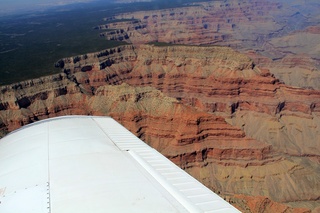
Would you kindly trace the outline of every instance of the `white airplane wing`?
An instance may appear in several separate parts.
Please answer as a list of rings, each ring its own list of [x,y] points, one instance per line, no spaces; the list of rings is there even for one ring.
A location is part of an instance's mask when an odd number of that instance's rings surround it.
[[[11,133],[0,140],[0,213],[90,213],[113,212],[240,212],[231,205],[178,167],[154,149],[147,145],[110,117],[72,116],[65,116],[41,121],[31,124]]]

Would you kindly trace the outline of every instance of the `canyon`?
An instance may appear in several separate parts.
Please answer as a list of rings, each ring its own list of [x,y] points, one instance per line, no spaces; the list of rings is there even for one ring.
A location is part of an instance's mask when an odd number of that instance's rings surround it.
[[[320,20],[319,13],[320,3],[316,0],[312,0],[307,2],[298,0],[293,1],[257,0],[245,1],[228,0],[224,1],[215,1],[191,3],[181,8],[175,8],[127,13],[105,18],[106,23],[95,28],[101,30],[100,36],[110,40],[126,41],[137,45],[150,42],[163,42],[175,44],[210,45],[228,46],[249,55],[259,67],[268,69],[279,79],[288,85],[320,89],[320,45],[320,30],[319,26]]]
[[[165,46],[147,45],[126,45],[97,52],[61,59],[55,64],[63,71],[58,74],[0,87],[0,128],[4,134],[32,122],[50,117],[73,114],[90,115],[107,115],[113,117],[132,132],[242,211],[247,212],[319,212],[320,171],[318,166],[320,162],[319,150],[320,118],[320,91],[311,89],[288,86],[277,79],[266,69],[259,68],[251,58],[229,47],[172,45]]]
[[[185,7],[124,13],[104,18],[104,23],[94,27],[100,37],[112,41],[125,41],[129,44],[94,52],[60,59],[54,65],[60,72],[53,75],[23,81],[0,87],[0,138],[22,126],[47,118],[64,115],[94,115],[111,116],[140,138],[243,212],[320,212],[320,206],[320,54],[320,18],[319,13],[320,5],[317,0],[310,0],[307,5],[304,0],[251,0],[247,1],[229,0],[219,0],[184,4]]]

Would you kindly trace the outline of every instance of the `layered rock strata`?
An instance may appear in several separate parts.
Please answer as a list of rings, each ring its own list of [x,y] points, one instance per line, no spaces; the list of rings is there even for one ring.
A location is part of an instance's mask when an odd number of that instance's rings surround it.
[[[66,64],[65,69],[72,73],[72,77],[84,87],[93,92],[95,87],[105,83],[112,84],[120,84],[124,82],[137,86],[152,86],[175,98],[190,105],[221,116],[245,130],[251,135],[255,133],[257,138],[272,144],[285,153],[289,153],[294,155],[317,156],[319,151],[317,147],[318,127],[315,121],[319,115],[319,91],[315,90],[290,87],[280,82],[267,71],[256,67],[251,59],[228,48],[216,47],[199,47],[185,46],[157,47],[148,45],[135,49],[129,48],[126,54],[130,56],[130,60],[122,63],[115,63],[98,71],[90,72],[76,72],[81,62]],[[263,130],[257,131],[257,127],[245,126],[249,121],[258,122],[260,117],[267,122],[260,126]],[[293,143],[280,143],[279,137],[284,139],[290,137]],[[298,137],[291,137],[294,131],[308,133]],[[298,122],[303,122],[297,125],[293,118],[299,118]],[[304,146],[306,139],[310,146]],[[247,116],[247,121],[239,122]],[[106,62],[110,60],[105,58]]]
[[[172,46],[168,47],[142,46],[134,51],[137,53],[136,60],[131,63],[125,63],[115,64],[107,68],[105,79],[109,84],[116,85],[125,82],[135,86],[152,86],[177,99],[184,103],[202,110],[222,116],[231,124],[235,125],[242,129],[251,137],[272,145],[281,154],[291,156],[290,160],[297,162],[300,157],[305,161],[315,165],[312,167],[317,177],[319,172],[316,168],[319,157],[319,126],[318,122],[319,116],[320,91],[289,87],[278,81],[266,70],[262,70],[256,67],[251,59],[228,48],[215,47]],[[310,200],[318,200],[317,195]],[[304,199],[299,198],[299,199],[303,203]]]
[[[122,14],[112,17],[106,17],[106,21],[113,20],[96,28],[102,30],[107,29],[112,31],[100,33],[108,40],[124,40],[136,44],[152,42],[164,42],[178,44],[191,44],[202,45],[213,44],[225,46],[230,46],[243,52],[250,50],[255,52],[260,57],[266,57],[270,62],[266,64],[259,64],[258,60],[254,62],[261,67],[266,67],[280,79],[289,85],[319,89],[320,75],[319,54],[320,48],[318,44],[320,40],[318,12],[320,8],[319,2],[315,0],[309,1],[307,5],[301,1],[289,1],[260,0],[248,1],[223,0],[198,3],[181,8],[176,8],[152,11],[142,11]]]
[[[311,209],[316,209],[320,191],[319,154],[319,107],[320,91],[290,87],[281,83],[266,70],[259,69],[249,57],[225,47],[174,46],[162,47],[143,45],[137,48],[126,46],[70,58],[61,59],[56,65],[65,72],[60,74],[1,87],[0,126],[4,129],[11,131],[25,124],[48,117],[73,114],[108,115],[112,116],[134,133],[223,197],[245,212],[269,210],[275,208],[281,212],[290,211],[294,208],[298,211],[305,212]],[[263,196],[257,198],[256,207],[247,196]]]

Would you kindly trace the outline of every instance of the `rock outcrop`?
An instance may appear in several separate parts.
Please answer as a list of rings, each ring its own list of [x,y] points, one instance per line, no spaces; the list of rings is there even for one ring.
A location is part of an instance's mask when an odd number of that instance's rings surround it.
[[[206,47],[180,46],[158,47],[146,45],[135,50],[129,48],[130,61],[119,63],[115,63],[98,71],[90,72],[76,72],[80,69],[78,64],[70,63],[65,65],[76,82],[80,82],[83,88],[89,88],[93,92],[95,87],[105,84],[117,85],[125,82],[135,86],[152,86],[177,99],[184,103],[215,114],[223,116],[227,121],[244,129],[249,135],[272,144],[283,152],[295,155],[310,156],[317,155],[319,151],[317,147],[318,127],[315,123],[319,114],[319,91],[311,89],[304,89],[287,86],[276,79],[266,70],[257,68],[251,59],[228,48],[218,47]],[[259,131],[255,125],[245,126],[250,122],[260,122],[260,117],[264,120]],[[279,143],[279,139],[284,140],[292,134],[297,131],[291,139],[295,143]],[[298,137],[299,132],[306,132],[306,134]],[[304,145],[305,140],[308,140],[309,147]],[[109,61],[114,59],[105,58],[104,60]],[[315,130],[310,132],[311,127]],[[297,118],[297,123],[293,120]]]
[[[73,114],[106,115],[112,116],[139,137],[157,149],[170,159],[244,212],[257,211],[294,211],[305,212],[316,209],[319,201],[320,181],[319,164],[320,92],[316,90],[296,88],[284,85],[265,69],[259,69],[249,57],[226,47],[169,46],[163,47],[142,44],[139,48],[128,45],[99,52],[70,58],[61,59],[56,65],[64,71],[60,74],[1,87],[0,108],[0,127],[6,131],[11,131],[25,124],[48,117]]]
[[[226,46],[230,46],[245,53],[249,50],[257,55],[268,59],[268,63],[259,64],[260,60],[254,61],[261,68],[265,67],[288,85],[319,89],[320,75],[319,53],[320,49],[319,44],[320,39],[319,28],[319,15],[320,3],[316,0],[308,1],[308,5],[302,1],[294,1],[256,0],[252,1],[221,0],[190,4],[185,7],[128,13],[106,18],[107,23],[96,28],[112,30],[100,34],[110,40],[124,40],[134,44],[153,42],[164,42],[178,44],[206,45],[211,44]]]

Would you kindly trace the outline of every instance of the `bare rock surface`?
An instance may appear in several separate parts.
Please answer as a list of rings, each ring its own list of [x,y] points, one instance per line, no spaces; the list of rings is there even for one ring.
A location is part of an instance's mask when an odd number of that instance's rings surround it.
[[[320,193],[319,148],[320,128],[320,91],[289,86],[282,83],[267,70],[257,67],[251,58],[227,47],[172,46],[160,47],[152,45],[141,45],[137,47],[127,45],[98,52],[62,59],[58,63],[64,73],[1,87],[0,106],[0,127],[2,132],[11,131],[23,125],[46,118],[61,115],[80,114],[112,116],[139,137],[157,149],[170,159],[244,212],[303,212],[318,211]]]
[[[263,68],[267,68],[278,78],[290,86],[309,87],[320,89],[320,48],[319,43],[320,39],[319,26],[320,17],[318,12],[320,8],[320,3],[316,0],[302,1],[298,0],[294,1],[259,0],[247,1],[228,0],[224,1],[220,0],[192,4],[182,8],[174,8],[161,10],[143,11],[122,14],[112,17],[108,17],[104,20],[114,21],[97,27],[102,30],[107,29],[112,31],[100,33],[108,40],[123,40],[136,45],[151,42],[164,42],[176,44],[182,44],[205,45],[212,44],[224,46],[229,46],[242,52],[254,52],[259,58],[263,57],[269,60],[267,64],[260,60],[255,60],[256,64]]]

